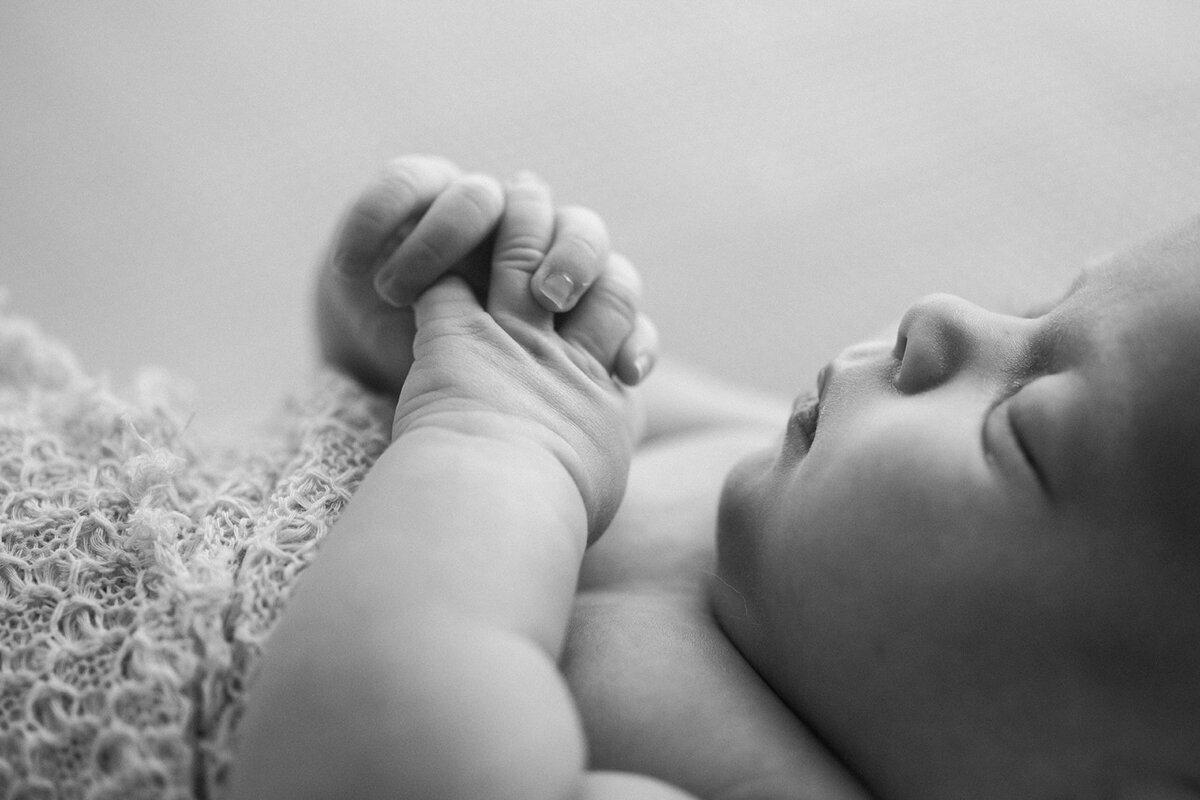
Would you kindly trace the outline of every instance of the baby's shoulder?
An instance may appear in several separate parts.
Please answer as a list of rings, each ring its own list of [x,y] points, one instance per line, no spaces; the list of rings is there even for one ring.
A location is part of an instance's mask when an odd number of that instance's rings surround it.
[[[795,714],[779,700],[721,631],[702,596],[680,592],[635,590],[583,592],[579,595],[561,666],[577,701],[587,735],[592,768],[638,772],[663,779],[703,797],[738,797],[787,798],[805,796],[858,798],[865,796]]]

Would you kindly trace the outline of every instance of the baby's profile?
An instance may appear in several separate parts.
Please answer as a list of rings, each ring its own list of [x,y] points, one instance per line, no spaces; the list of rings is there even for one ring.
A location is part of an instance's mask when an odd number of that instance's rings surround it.
[[[398,397],[392,439],[306,573],[266,651],[244,724],[234,797],[627,798],[1200,798],[1200,356],[1200,220],[1086,271],[1063,297],[1027,317],[994,313],[947,294],[923,298],[904,313],[894,340],[856,345],[839,354],[792,406],[698,376],[665,360],[646,381],[658,349],[653,327],[639,311],[639,276],[611,251],[604,225],[591,211],[553,207],[545,185],[526,174],[503,186],[432,157],[400,158],[351,206],[318,277],[318,317],[326,357],[372,386]]]

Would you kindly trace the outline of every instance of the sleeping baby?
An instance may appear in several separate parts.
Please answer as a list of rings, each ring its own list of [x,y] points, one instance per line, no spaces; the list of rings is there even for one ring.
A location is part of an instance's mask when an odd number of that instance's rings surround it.
[[[503,185],[430,156],[396,160],[347,212],[318,278],[318,321],[327,358],[396,399],[392,439],[309,566],[268,645],[250,695],[232,794],[237,798],[703,798],[714,800],[785,798],[1200,798],[1200,329],[1200,220],[1085,271],[1061,298],[1028,315],[997,314],[947,294],[927,297],[906,310],[892,340],[853,345],[835,357],[791,406],[689,372],[658,356],[654,328],[639,310],[639,276],[611,249],[603,222],[590,210],[554,206],[546,186],[527,173]]]

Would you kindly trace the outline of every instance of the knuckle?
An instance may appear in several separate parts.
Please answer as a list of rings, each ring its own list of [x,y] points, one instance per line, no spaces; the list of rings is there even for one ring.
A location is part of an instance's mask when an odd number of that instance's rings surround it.
[[[595,230],[599,236],[607,236],[607,228],[601,216],[591,208],[577,205],[566,205],[559,210],[559,214],[564,220],[581,228]]]
[[[536,220],[539,225],[552,230],[554,225],[554,213],[548,188],[543,184],[526,180],[515,184],[510,184],[502,189],[504,195],[503,202],[507,205],[507,214],[528,223]]]
[[[421,156],[409,155],[404,155],[387,160],[384,166],[384,174],[393,174],[410,170],[420,164],[422,160]]]
[[[557,242],[552,248],[546,259],[548,268],[578,275],[588,276],[591,272],[590,268],[598,261],[598,255],[591,245],[585,241],[576,239],[571,239],[564,242]]]
[[[387,193],[375,192],[367,192],[352,206],[348,221],[355,226],[355,230],[367,230],[381,234],[383,230],[389,228],[398,221],[394,202]]]
[[[399,212],[408,213],[412,211],[414,205],[421,201],[421,186],[419,177],[412,171],[406,169],[388,170],[381,179],[375,193],[380,208],[392,214]]]
[[[498,265],[505,266],[517,266],[533,270],[541,263],[545,255],[540,240],[534,235],[517,235],[504,244],[502,248],[498,251],[495,259]]]
[[[465,207],[466,212],[477,220],[490,223],[498,216],[503,204],[503,194],[498,184],[487,176],[472,174],[458,179],[454,186],[457,195]]]
[[[624,287],[627,292],[633,297],[640,298],[643,292],[643,280],[641,274],[628,259],[621,255],[613,253],[609,258],[606,273],[608,279]]]
[[[413,189],[419,182],[419,166],[410,157],[403,157],[389,162],[385,167],[382,178],[384,184],[394,189]]]
[[[577,275],[590,284],[600,270],[600,262],[604,252],[594,240],[568,233],[567,235],[556,239],[546,257],[548,267]]]
[[[632,323],[637,316],[639,304],[636,296],[627,285],[623,285],[618,282],[602,280],[592,289],[605,304],[622,318]]]
[[[528,170],[523,170],[515,175],[508,185],[515,190],[527,190],[539,193],[548,193],[549,187],[545,180],[535,172]]]
[[[594,302],[601,302],[625,318],[632,320],[637,316],[640,305],[640,288],[636,273],[631,270],[610,269],[602,275],[590,291],[595,297]]]
[[[603,337],[598,332],[590,330],[582,330],[574,332],[574,337],[576,345],[580,347],[597,358],[606,360],[609,356],[607,350],[612,349],[607,347]]]
[[[566,270],[592,276],[602,268],[601,260],[607,258],[608,248],[608,231],[596,212],[581,206],[567,206],[559,210],[557,222],[558,233],[547,258],[556,266]]]
[[[386,162],[384,169],[385,175],[398,174],[404,174],[410,177],[428,173],[455,174],[458,170],[451,162],[443,157],[419,154],[408,154],[393,158]]]
[[[406,212],[405,194],[390,183],[384,178],[368,185],[350,205],[342,224],[352,225],[355,231],[365,230],[375,234],[382,233],[381,228],[391,228]]]
[[[607,250],[609,243],[609,236],[606,225],[601,217],[592,209],[580,206],[565,206],[559,210],[558,215],[559,226],[571,236],[582,239],[587,240],[595,250],[600,251]]]
[[[381,192],[391,204],[402,206],[428,202],[442,188],[459,174],[459,169],[447,160],[439,157],[416,155],[406,155],[391,160],[386,163],[378,182]]]

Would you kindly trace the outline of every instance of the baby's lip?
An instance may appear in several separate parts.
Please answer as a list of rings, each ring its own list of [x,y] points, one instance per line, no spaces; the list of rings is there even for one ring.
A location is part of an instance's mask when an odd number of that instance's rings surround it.
[[[817,386],[818,400],[823,402],[826,392],[827,386],[833,374],[834,366],[832,361],[820,369],[817,376]]]
[[[819,421],[825,395],[828,386],[833,377],[834,367],[832,362],[821,369],[817,376],[817,392],[807,391],[797,396],[793,402],[789,419],[786,441],[803,443],[804,455],[811,448]]]
[[[807,406],[815,402],[819,402],[819,395],[811,390],[802,392],[794,398],[791,408],[790,416],[795,416],[799,413],[803,412]]]
[[[787,440],[791,442],[799,442],[803,444],[805,454],[811,447],[818,423],[820,412],[819,397],[817,393],[806,392],[799,395],[794,401],[789,419]]]

